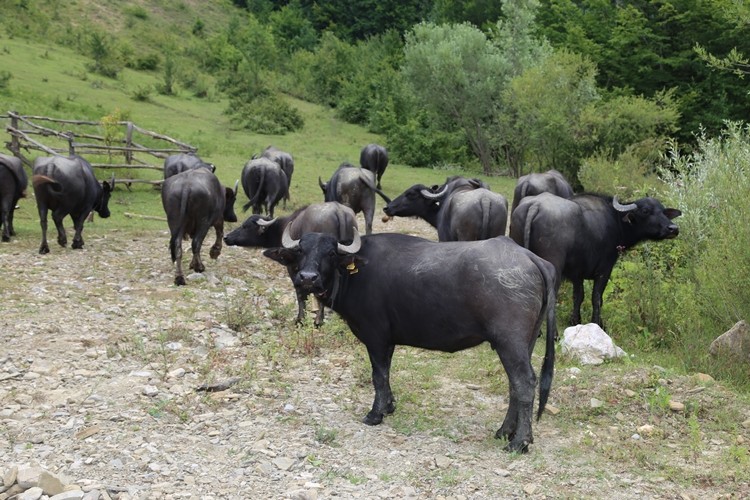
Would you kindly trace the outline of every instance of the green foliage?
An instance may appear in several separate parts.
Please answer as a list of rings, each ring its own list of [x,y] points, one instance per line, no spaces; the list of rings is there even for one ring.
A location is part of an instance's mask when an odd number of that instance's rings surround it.
[[[249,131],[260,134],[272,134],[281,135],[301,129],[304,125],[304,120],[299,111],[275,94],[263,94],[250,101],[238,102],[231,104],[227,111],[234,119],[235,124]]]
[[[289,54],[299,50],[313,50],[318,40],[318,35],[310,20],[306,18],[297,0],[294,0],[277,11],[273,12],[269,15],[269,21],[273,35],[279,47]]]
[[[315,57],[311,62],[310,72],[311,78],[310,84],[311,88],[310,92],[316,102],[334,107],[338,102],[349,73],[356,63],[354,56],[354,48],[331,33],[325,32],[322,37],[320,42],[314,53]]]
[[[101,32],[92,30],[88,37],[87,42],[88,54],[93,58],[93,62],[86,66],[92,72],[111,78],[116,78],[121,70],[123,65],[118,56],[113,38]]]
[[[5,70],[0,70],[0,92],[4,93],[8,91],[10,87],[9,83],[12,77],[12,75],[9,71]]]
[[[565,51],[555,51],[535,65],[529,68],[511,81],[504,96],[508,112],[500,117],[503,133],[509,153],[506,159],[512,172],[517,175],[523,175],[522,165],[531,162],[534,170],[543,171],[555,168],[570,179],[574,179],[582,151],[580,135],[584,111],[599,99],[595,83],[595,68],[591,62],[582,56]]]

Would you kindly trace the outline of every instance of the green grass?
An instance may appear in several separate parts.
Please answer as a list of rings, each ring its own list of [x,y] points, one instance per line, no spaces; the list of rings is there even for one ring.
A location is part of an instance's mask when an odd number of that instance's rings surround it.
[[[0,67],[12,68],[7,92],[0,94],[0,114],[10,110],[26,115],[42,115],[56,118],[97,120],[118,111],[139,126],[196,146],[200,155],[217,166],[217,174],[224,184],[231,185],[239,178],[243,166],[252,156],[271,144],[292,154],[296,162],[287,212],[307,204],[323,200],[317,177],[327,180],[341,162],[347,161],[358,165],[360,148],[371,142],[384,143],[382,138],[360,127],[342,122],[336,118],[333,110],[291,98],[288,99],[304,115],[305,127],[297,132],[282,136],[257,135],[234,129],[225,114],[226,101],[212,102],[192,97],[186,91],[173,97],[153,93],[148,102],[131,99],[134,90],[159,83],[159,75],[125,69],[116,80],[88,73],[84,67],[89,60],[67,48],[0,37]],[[135,184],[129,190],[122,186],[117,187],[110,203],[112,214],[110,220],[87,224],[84,235],[110,230],[134,231],[167,228],[163,221],[124,217],[126,213],[153,216],[164,216],[159,192],[148,185]],[[416,169],[406,165],[390,164],[383,178],[383,190],[393,198],[415,183],[441,184],[448,175],[469,175],[481,178],[510,200],[515,180],[508,178],[491,178],[458,170]],[[38,217],[33,196],[21,201],[16,217],[16,228],[20,238],[39,237]],[[144,178],[160,179],[160,171],[141,173]],[[241,190],[236,207],[244,203],[245,197]],[[27,154],[33,159],[40,153],[33,151]],[[101,170],[98,177],[105,178],[109,173]],[[3,129],[7,120],[0,119]]]

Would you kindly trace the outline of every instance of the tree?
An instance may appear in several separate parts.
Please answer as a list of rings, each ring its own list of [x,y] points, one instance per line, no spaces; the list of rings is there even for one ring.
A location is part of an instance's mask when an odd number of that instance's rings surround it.
[[[479,160],[485,173],[491,173],[496,160],[489,134],[496,114],[502,89],[509,76],[510,66],[498,47],[492,44],[481,31],[467,23],[454,25],[438,25],[423,23],[414,27],[413,31],[407,35],[404,55],[403,74],[412,91],[440,124],[447,130],[459,130],[463,132],[474,153]]]

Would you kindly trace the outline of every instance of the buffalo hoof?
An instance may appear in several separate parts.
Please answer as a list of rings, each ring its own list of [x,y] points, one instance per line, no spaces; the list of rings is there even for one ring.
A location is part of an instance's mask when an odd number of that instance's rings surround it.
[[[39,254],[45,255],[43,254],[48,254],[50,251],[49,246],[46,244],[40,245]]]
[[[367,424],[372,426],[381,424],[383,419],[383,414],[377,413],[371,411],[363,418],[363,423]]]
[[[199,273],[203,273],[205,270],[205,266],[202,264],[198,264],[200,265],[197,265],[193,268],[195,272]]]
[[[84,245],[82,241],[74,241],[71,246],[72,249],[82,249]]]
[[[527,453],[529,446],[529,441],[523,440],[511,440],[504,448],[505,451],[513,453]]]
[[[209,255],[211,259],[216,259],[220,256],[221,252],[221,249],[219,248],[212,247],[209,252]]]
[[[511,429],[504,427],[500,427],[495,434],[495,439],[502,439],[512,441],[515,435],[515,429]]]
[[[66,247],[67,245],[67,239],[65,238],[58,238],[57,240],[58,244],[62,247]]]
[[[8,242],[10,241],[10,237],[5,235],[2,236],[2,241],[4,242]]]
[[[177,276],[174,281],[175,285],[180,286],[186,285],[186,282],[184,276]]]

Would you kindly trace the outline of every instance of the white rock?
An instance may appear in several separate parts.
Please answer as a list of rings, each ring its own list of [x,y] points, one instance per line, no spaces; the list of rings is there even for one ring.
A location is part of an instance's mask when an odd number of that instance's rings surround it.
[[[85,494],[82,490],[69,490],[71,491],[66,491],[56,495],[52,496],[49,500],[78,500],[83,499]]]
[[[142,394],[151,397],[157,396],[159,392],[158,388],[152,385],[145,385],[142,390]]]
[[[16,497],[17,500],[38,500],[43,494],[42,488],[37,487],[33,487],[28,489]]]
[[[627,355],[624,351],[615,345],[611,338],[596,324],[591,323],[584,325],[578,325],[571,327],[565,329],[561,346],[563,355],[578,358],[583,365],[595,365],[603,363],[603,359],[610,359]]]

